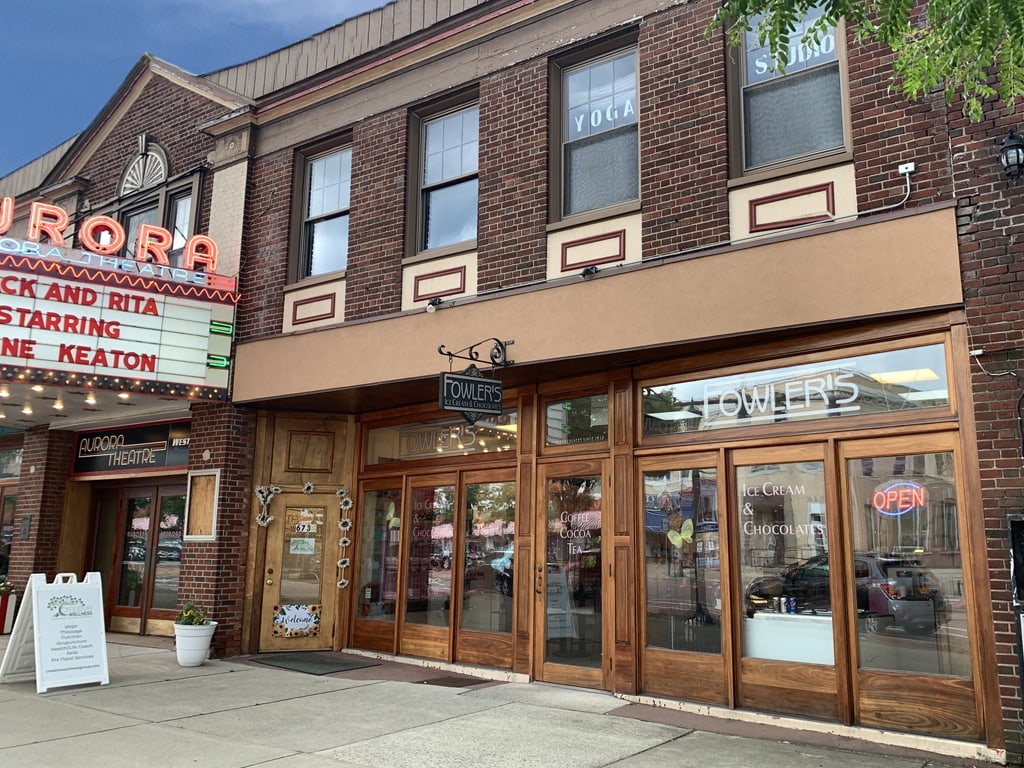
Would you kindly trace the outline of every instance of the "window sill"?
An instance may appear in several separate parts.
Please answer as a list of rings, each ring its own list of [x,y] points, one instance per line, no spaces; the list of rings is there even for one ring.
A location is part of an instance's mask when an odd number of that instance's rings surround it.
[[[347,270],[340,270],[332,272],[324,273],[319,275],[307,277],[286,285],[284,289],[285,292],[306,288],[326,283],[343,281],[347,274]]]
[[[412,255],[406,256],[403,260],[403,266],[426,262],[449,256],[472,252],[477,250],[477,240],[475,239],[418,252]]]
[[[634,213],[641,211],[642,207],[640,200],[635,200],[563,218],[559,221],[548,224],[546,228],[546,232],[553,232],[572,228]]]
[[[747,186],[834,166],[853,162],[853,152],[843,151],[823,156],[800,160],[762,170],[756,171],[740,177],[730,179],[726,185],[730,189]]]

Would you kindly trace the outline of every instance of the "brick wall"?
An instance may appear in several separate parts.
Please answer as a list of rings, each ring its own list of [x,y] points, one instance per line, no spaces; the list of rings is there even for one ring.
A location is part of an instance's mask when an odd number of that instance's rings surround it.
[[[548,69],[545,59],[538,60],[498,73],[482,80],[480,87],[479,200],[478,217],[478,292],[543,280],[546,273],[546,231],[548,203]]]
[[[639,40],[641,195],[643,206],[643,256],[648,257],[728,241],[728,149],[726,120],[727,98],[723,49],[718,37],[706,38],[704,32],[716,8],[711,4],[686,5],[649,18],[641,27]]]
[[[353,176],[348,270],[346,278],[346,320],[352,320],[399,311],[401,307],[401,264],[404,251],[407,139],[408,120],[406,110],[400,109],[367,119],[355,127],[353,133]]]
[[[1024,514],[1024,476],[1019,401],[1024,391],[1024,238],[1024,186],[1010,185],[998,161],[998,150],[1010,127],[1018,127],[1020,120],[999,106],[990,104],[980,123],[969,124],[955,103],[950,109],[949,135],[956,200],[963,287],[971,347],[985,352],[971,365],[987,552],[978,554],[988,559],[999,680],[1008,750],[1017,755],[1024,754],[1024,734],[1017,632],[1009,567],[1008,514]]]
[[[154,77],[144,86],[140,95],[95,153],[89,159],[80,173],[91,181],[87,194],[93,205],[98,205],[117,196],[117,188],[124,169],[138,151],[138,137],[144,132],[167,152],[170,177],[192,170],[205,160],[214,147],[214,139],[196,129],[198,125],[223,114],[223,107],[160,77]]]
[[[918,169],[912,176],[912,192],[910,205],[916,206],[950,199],[953,189],[949,172],[951,159],[947,133],[947,111],[942,94],[931,94],[917,102],[909,102],[898,89],[891,87],[893,54],[875,43],[854,44],[852,31],[847,31],[850,108],[857,180],[858,208],[863,211],[898,203],[904,195],[905,182],[896,169],[901,163],[913,161]]]
[[[253,495],[253,474],[256,433],[256,415],[254,411],[225,404],[193,404],[188,467],[193,470],[219,468],[221,472],[216,524],[216,540],[209,542],[186,542],[183,548],[179,602],[195,601],[208,607],[210,618],[219,622],[213,641],[214,655],[219,656],[239,655],[242,647],[241,637],[251,506]],[[210,453],[209,461],[202,457],[207,449]]]
[[[74,449],[74,433],[51,430],[45,425],[27,429],[24,436],[21,474],[19,485],[9,572],[9,577],[19,591],[23,590],[29,576],[34,573],[45,573],[48,579],[55,577],[65,491]],[[20,535],[22,521],[26,516],[30,519],[28,539],[22,539]]]
[[[284,304],[283,290],[288,280],[288,256],[294,151],[283,150],[257,158],[250,163],[250,175],[246,198],[246,211],[239,282],[240,301],[236,308],[237,340],[246,341],[278,335],[281,329]]]

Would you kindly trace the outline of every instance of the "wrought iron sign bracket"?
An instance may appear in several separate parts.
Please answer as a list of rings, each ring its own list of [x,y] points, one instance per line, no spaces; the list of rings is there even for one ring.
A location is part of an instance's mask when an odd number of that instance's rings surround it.
[[[508,358],[508,347],[514,344],[514,340],[507,340],[503,341],[496,338],[489,338],[454,352],[447,350],[444,344],[438,346],[438,353],[448,357],[450,371],[454,359],[467,360],[476,364],[480,359],[481,353],[478,348],[488,343],[492,345],[487,355],[493,367],[505,367],[515,363]]]

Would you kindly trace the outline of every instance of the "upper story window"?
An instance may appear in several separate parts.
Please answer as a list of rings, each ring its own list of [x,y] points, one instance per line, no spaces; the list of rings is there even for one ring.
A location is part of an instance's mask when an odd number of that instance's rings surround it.
[[[422,160],[419,251],[477,240],[478,191],[479,106],[473,105],[442,115],[424,120],[421,127]]]
[[[150,234],[150,243],[156,241],[165,252],[170,266],[180,267],[185,244],[196,228],[194,200],[198,196],[201,180],[201,171],[197,170],[169,178],[169,163],[163,150],[143,134],[139,139],[139,151],[128,163],[122,175],[116,205],[108,205],[97,211],[118,220],[125,229],[126,239],[121,255],[128,259],[136,256],[140,228],[144,225],[161,228],[170,233],[170,240],[162,241],[163,235]],[[101,232],[98,238],[101,243],[108,244],[112,236],[111,232]]]
[[[759,44],[756,29],[760,17],[751,20],[753,30],[745,33],[742,61],[733,61],[733,107],[742,113],[742,142],[734,132],[732,142],[734,175],[740,175],[843,150],[846,144],[845,98],[843,84],[841,35],[830,25],[817,43],[801,43],[804,33],[821,15],[821,9],[812,9],[810,13],[792,32],[788,60],[782,73],[776,68],[768,47]]]
[[[561,216],[569,216],[639,199],[639,161],[637,99],[637,54],[634,48],[561,69],[561,132]]]
[[[350,147],[308,158],[305,163],[305,175],[303,213],[303,233],[298,277],[303,278],[346,269],[347,265],[349,230],[349,213],[352,171],[352,151]]]

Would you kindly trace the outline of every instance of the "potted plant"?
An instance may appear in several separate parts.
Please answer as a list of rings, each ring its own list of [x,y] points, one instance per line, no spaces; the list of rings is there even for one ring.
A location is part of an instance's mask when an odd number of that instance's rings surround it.
[[[206,608],[193,602],[187,602],[180,610],[174,623],[175,643],[178,664],[182,666],[200,666],[207,658],[212,637],[218,623],[208,619]]]
[[[0,634],[11,633],[16,612],[17,596],[14,590],[13,582],[7,579],[6,575],[0,576]]]

